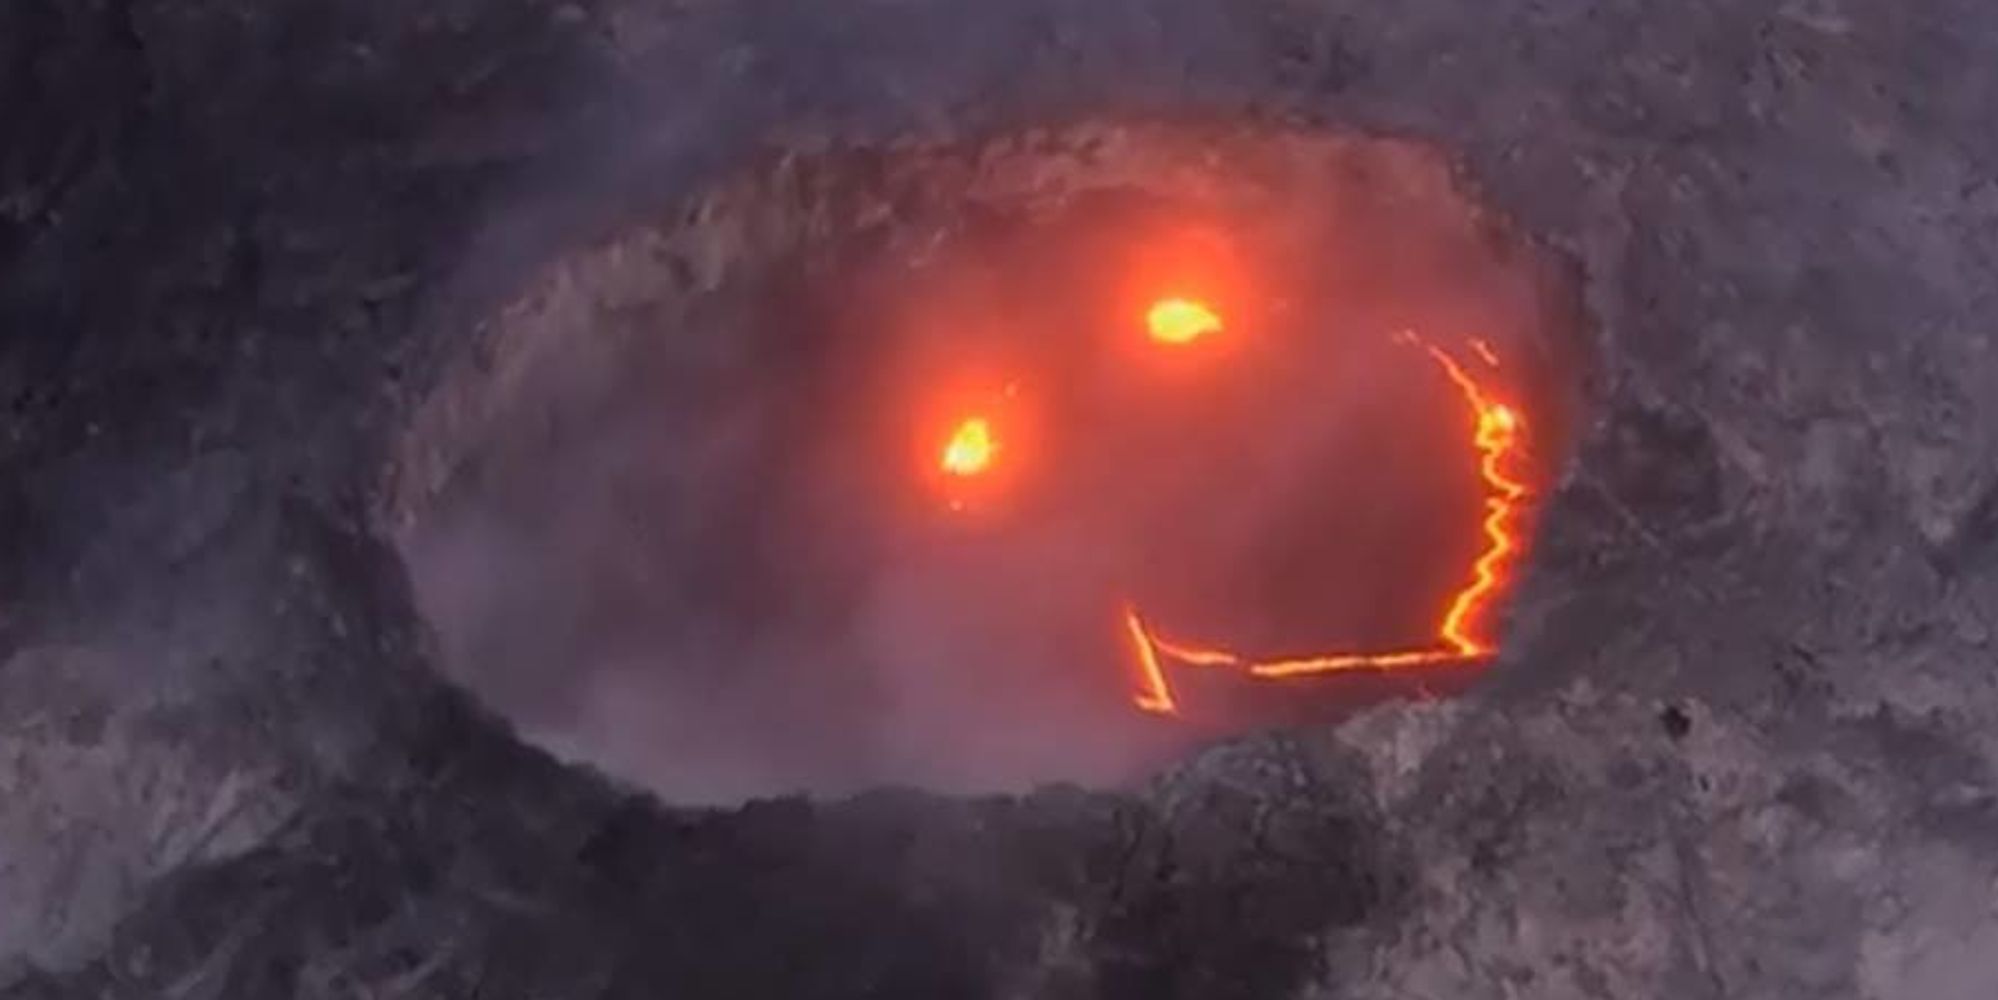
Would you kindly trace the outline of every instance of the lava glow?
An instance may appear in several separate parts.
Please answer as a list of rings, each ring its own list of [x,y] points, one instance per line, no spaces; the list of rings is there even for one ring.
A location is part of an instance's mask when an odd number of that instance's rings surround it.
[[[1195,300],[1183,298],[1165,298],[1154,303],[1147,312],[1146,321],[1150,337],[1157,343],[1183,346],[1222,329],[1221,319],[1209,306]]]
[[[959,423],[940,453],[940,468],[945,472],[956,477],[973,477],[989,470],[998,446],[994,439],[989,421],[981,417],[970,417]]]
[[[1487,489],[1481,528],[1485,545],[1469,569],[1469,578],[1441,611],[1434,645],[1402,650],[1340,652],[1273,659],[1253,659],[1225,649],[1165,639],[1148,625],[1133,606],[1124,609],[1125,626],[1135,648],[1138,687],[1134,702],[1142,711],[1176,715],[1178,707],[1165,673],[1168,665],[1235,669],[1259,678],[1279,678],[1350,671],[1388,671],[1463,663],[1490,656],[1496,649],[1484,619],[1507,583],[1514,559],[1522,547],[1519,517],[1529,489],[1507,466],[1518,447],[1525,420],[1516,409],[1497,401],[1448,353],[1404,331],[1398,339],[1427,353],[1458,389],[1472,410],[1471,442],[1479,457],[1481,477]],[[1497,361],[1486,344],[1476,343],[1479,355],[1495,367]]]
[[[1499,358],[1488,342],[1482,339],[1474,338],[1469,342],[1473,350],[1487,365],[1495,368],[1499,366]]]
[[[1136,698],[1136,703],[1142,710],[1164,714],[1176,714],[1177,708],[1164,676],[1160,658],[1161,646],[1150,634],[1135,610],[1127,607],[1125,613],[1125,625],[1134,645],[1141,679],[1141,689]]]

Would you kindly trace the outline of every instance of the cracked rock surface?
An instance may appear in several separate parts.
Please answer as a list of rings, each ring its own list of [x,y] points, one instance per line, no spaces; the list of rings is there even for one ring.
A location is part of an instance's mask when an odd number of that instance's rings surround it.
[[[17,0],[0,9],[0,863],[0,996],[1633,997],[1986,998],[1998,980],[1998,646],[1998,132],[1998,11],[1970,0],[1550,0],[1540,3],[1139,0],[536,2]],[[1195,756],[1141,788],[963,800],[903,792],[677,811],[550,760],[439,680],[376,494],[412,415],[465,348],[463,313],[501,297],[547,257],[696,191],[748,156],[1066,122],[1199,113],[1287,118],[1403,137],[1442,149],[1484,198],[1574,263],[1596,330],[1590,425],[1548,510],[1503,661],[1463,700],[1383,706],[1342,725],[1246,739]]]

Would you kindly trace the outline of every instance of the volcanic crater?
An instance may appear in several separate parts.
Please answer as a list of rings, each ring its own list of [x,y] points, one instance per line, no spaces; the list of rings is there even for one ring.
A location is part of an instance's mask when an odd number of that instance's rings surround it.
[[[1998,16],[1969,0],[1551,0],[1547,2],[530,0],[19,0],[0,6],[0,918],[0,997],[1188,997],[1855,997],[1983,1000],[1991,991],[1998,832],[1998,403],[1991,258],[1998,241]]]
[[[543,268],[477,331],[400,446],[388,516],[449,673],[544,744],[681,801],[908,783],[951,790],[1020,790],[1051,779],[1123,784],[1208,739],[1288,722],[1332,720],[1387,697],[1433,697],[1462,688],[1497,655],[1503,602],[1528,553],[1536,500],[1556,484],[1582,408],[1588,342],[1572,274],[1472,195],[1441,153],[1419,144],[1294,125],[1105,123],[943,144],[906,143],[767,158]],[[1163,304],[1195,303],[1214,327],[1198,339],[1151,336],[1146,315]],[[954,427],[979,434],[976,469],[949,466]]]

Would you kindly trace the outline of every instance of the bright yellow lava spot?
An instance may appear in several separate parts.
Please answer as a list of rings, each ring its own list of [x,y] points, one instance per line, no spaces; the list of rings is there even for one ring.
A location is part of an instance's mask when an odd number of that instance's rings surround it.
[[[1198,301],[1182,298],[1164,298],[1153,304],[1147,312],[1147,325],[1152,340],[1163,344],[1184,345],[1222,329],[1221,319],[1213,310]]]
[[[943,449],[940,463],[943,470],[952,475],[963,477],[976,476],[989,468],[997,448],[988,420],[974,416],[960,423]]]

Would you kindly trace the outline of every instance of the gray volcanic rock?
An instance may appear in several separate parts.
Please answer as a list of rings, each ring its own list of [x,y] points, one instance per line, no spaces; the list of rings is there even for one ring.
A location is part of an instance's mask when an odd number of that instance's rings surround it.
[[[1998,670],[1998,280],[1998,12],[1967,0],[1408,2],[637,3],[103,2],[15,1],[0,12],[0,687],[0,996],[1569,996],[1988,997],[1997,978]],[[549,260],[717,182],[752,153],[986,134],[1029,125],[1191,115],[1294,120],[1410,138],[1442,150],[1483,198],[1574,264],[1597,336],[1584,440],[1548,508],[1503,658],[1477,692],[1447,705],[1387,705],[1345,724],[1217,746],[1139,789],[964,800],[902,792],[676,811],[546,757],[443,683],[382,514],[409,427],[474,345],[471,322]]]
[[[1989,986],[1987,950],[1998,927],[1991,899],[1993,873],[1981,855],[1993,818],[1984,764],[1890,713],[1826,720],[1810,738],[1761,730],[1747,717],[1693,703],[1666,707],[1601,692],[1583,681],[1542,711],[1500,716],[1454,708],[1388,712],[1343,728],[1338,739],[1371,747],[1402,747],[1376,758],[1387,780],[1375,785],[1391,836],[1421,867],[1407,912],[1338,941],[1361,974],[1339,977],[1334,995],[1377,996],[1980,996]],[[1911,755],[1922,754],[1925,781],[1908,774]]]

